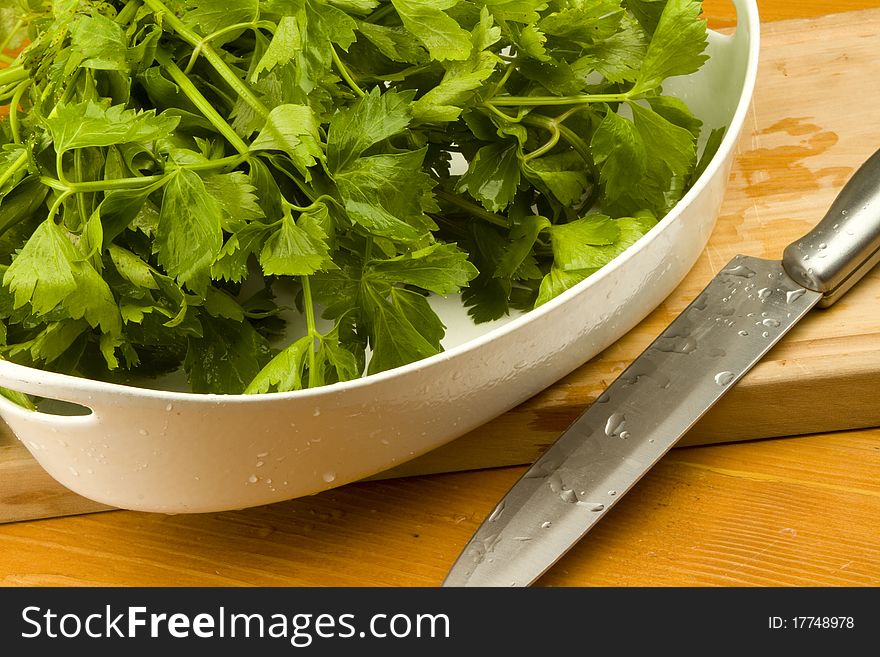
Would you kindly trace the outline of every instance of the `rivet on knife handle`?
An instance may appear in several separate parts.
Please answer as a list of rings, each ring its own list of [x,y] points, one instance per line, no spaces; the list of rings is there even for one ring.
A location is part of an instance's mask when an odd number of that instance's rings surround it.
[[[788,275],[807,288],[824,294],[818,306],[827,307],[836,301],[880,261],[880,150],[878,150],[855,173],[840,192],[824,217],[814,229],[784,249],[783,265]]]

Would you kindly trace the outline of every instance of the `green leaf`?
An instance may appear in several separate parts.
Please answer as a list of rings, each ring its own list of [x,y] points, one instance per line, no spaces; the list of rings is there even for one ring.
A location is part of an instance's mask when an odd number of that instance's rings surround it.
[[[244,391],[245,394],[255,394],[271,392],[274,387],[278,392],[285,391],[299,390],[303,388],[303,377],[309,351],[314,349],[314,339],[308,334],[294,342],[274,357],[264,366],[247,386]]]
[[[494,44],[501,38],[501,29],[493,25],[491,16],[485,7],[480,16],[480,21],[474,28],[471,35],[472,48],[469,57],[463,61],[454,61],[446,64],[446,72],[438,85],[429,90],[412,105],[413,118],[421,122],[447,122],[457,120],[466,105],[494,71],[496,65],[502,62],[501,58],[488,48]]]
[[[249,222],[263,219],[265,216],[256,196],[256,190],[247,174],[239,171],[206,176],[203,180],[206,192],[218,202],[223,217],[222,224],[224,230],[231,232],[243,222]]]
[[[715,128],[711,131],[704,147],[703,151],[691,177],[690,185],[693,185],[699,178],[705,170],[716,154],[726,132],[726,128]]]
[[[443,11],[457,5],[458,0],[391,0],[405,27],[421,41],[435,60],[462,60],[467,58],[471,51],[470,35],[452,18]]]
[[[620,229],[617,222],[605,215],[593,214],[571,222],[552,226],[550,230],[554,261],[561,269],[572,270],[594,268],[604,265],[605,251],[589,248],[590,247],[613,245],[620,237]]]
[[[218,201],[208,193],[202,180],[197,174],[186,169],[179,169],[165,186],[155,244],[159,262],[171,277],[197,294],[204,294],[210,277],[210,267],[219,254],[223,243],[221,210]]]
[[[647,49],[648,39],[638,22],[625,15],[621,23],[621,29],[611,37],[585,48],[582,57],[571,65],[578,78],[585,79],[593,71],[597,71],[610,82],[617,83],[628,81],[632,82],[636,79]]]
[[[466,172],[459,180],[456,190],[461,193],[466,191],[491,212],[497,212],[507,207],[517,191],[520,180],[520,169],[517,149],[517,145],[509,142],[501,142],[482,147],[471,161]]]
[[[547,191],[563,205],[570,208],[580,203],[591,186],[588,174],[587,166],[579,154],[573,151],[566,151],[533,159],[523,165],[523,174],[538,187]]]
[[[360,21],[357,30],[380,51],[383,55],[396,62],[419,64],[428,61],[428,54],[419,41],[407,30],[402,26],[387,26]]]
[[[594,160],[600,171],[599,181],[602,188],[603,197],[607,205],[612,205],[626,195],[639,199],[639,189],[646,167],[646,153],[645,146],[633,122],[609,110],[594,133],[590,145]]]
[[[592,215],[568,224],[555,226],[550,230],[554,257],[554,267],[564,271],[594,270],[603,267],[643,236],[657,222],[651,214],[642,214],[636,217],[624,217],[614,221],[603,215]]]
[[[454,244],[434,244],[428,247],[393,258],[368,263],[366,275],[370,280],[381,281],[388,284],[404,284],[413,285],[441,295],[457,293],[478,273],[476,269],[467,259],[467,255]]]
[[[709,57],[704,53],[707,42],[707,30],[705,21],[699,17],[702,9],[700,0],[669,0],[664,8],[649,45],[640,69],[637,81],[630,93],[634,95],[647,92],[657,88],[668,77],[684,75],[696,72]]]
[[[71,31],[70,49],[72,57],[68,64],[69,70],[76,66],[90,69],[105,70],[128,71],[129,66],[126,60],[127,48],[127,41],[121,26],[107,17],[97,13],[91,16],[81,16],[75,23]]]
[[[324,159],[318,125],[310,106],[289,104],[279,106],[272,109],[263,128],[250,146],[250,151],[277,150],[286,153],[308,182],[311,178],[308,169]]]
[[[542,280],[535,306],[538,307],[584,280],[598,269],[593,269],[575,270],[567,271],[554,266]]]
[[[376,155],[359,158],[344,171],[335,175],[335,179],[349,217],[373,234],[391,239],[410,242],[425,238],[436,225],[424,213],[438,209],[431,193],[434,183],[431,177],[420,171],[425,149],[386,155]]]
[[[667,2],[667,0],[622,0],[624,5],[633,15],[647,34],[651,35],[654,33]]]
[[[342,381],[347,381],[357,378],[361,373],[361,368],[355,355],[340,343],[338,335],[339,327],[338,324],[331,333],[320,338],[320,346],[316,355],[317,367],[314,373],[310,372],[310,383],[311,387]]]
[[[78,103],[56,105],[53,113],[44,119],[53,137],[56,150],[61,152],[77,148],[96,146],[106,146],[131,142],[151,142],[169,135],[178,124],[178,119],[174,117],[155,116],[155,110],[139,111],[126,109],[124,105],[109,106],[109,101],[98,103],[89,100]]]
[[[321,206],[316,210],[302,213],[296,222],[289,212],[283,217],[280,228],[270,235],[264,245],[259,258],[264,274],[269,275],[302,276],[312,274],[326,267],[329,250],[326,241],[327,237],[321,228],[316,215],[321,212],[326,213],[326,206]]]
[[[258,222],[250,222],[229,237],[223,246],[216,261],[212,266],[211,271],[212,277],[238,283],[245,279],[249,273],[248,266],[249,256],[259,254],[271,230],[268,225]]]
[[[675,125],[653,111],[635,103],[629,103],[633,113],[635,127],[645,147],[646,171],[649,186],[655,186],[663,192],[665,202],[660,209],[647,207],[657,214],[664,214],[680,200],[696,162],[696,139],[690,131]]]
[[[493,275],[497,278],[513,279],[522,266],[532,252],[539,235],[542,231],[551,227],[550,221],[544,217],[536,216],[527,216],[518,221],[510,233],[510,243],[499,259]]]
[[[507,240],[493,227],[480,223],[472,225],[474,243],[470,251],[472,260],[480,273],[462,293],[462,301],[468,309],[468,313],[475,323],[481,323],[498,319],[509,313],[509,300],[512,288],[510,279],[505,277],[497,277],[493,274],[502,268],[501,262],[509,246]]]
[[[4,274],[3,283],[14,295],[14,307],[19,308],[29,303],[37,315],[46,315],[77,289],[77,283],[74,277],[70,260],[74,257],[73,246],[57,225],[52,221],[45,221],[40,224]]]
[[[527,27],[537,22],[540,18],[539,12],[546,10],[548,6],[547,0],[476,0],[475,4],[486,7],[498,21],[522,23]]]
[[[267,341],[246,321],[233,321],[214,318],[209,320],[203,317],[201,321],[204,333],[202,337],[190,337],[187,341],[188,347],[184,364],[191,387],[196,393],[242,394],[269,359],[270,353]]]
[[[100,326],[101,330],[108,333],[117,333],[121,327],[121,321],[115,300],[107,284],[87,260],[85,256],[53,221],[48,220],[41,223],[5,272],[3,282],[14,295],[14,307],[19,308],[29,303],[36,314],[44,316],[60,305],[71,319],[84,319],[93,327]]]
[[[256,19],[258,14],[258,0],[187,0],[186,4],[187,10],[183,17],[183,23],[196,28],[204,36],[208,36],[220,30],[242,23],[247,23]],[[214,37],[211,42],[216,45],[221,45],[227,40],[236,36],[234,32],[222,37]]]
[[[368,285],[364,302],[371,321],[370,342],[372,353],[368,368],[368,375],[404,365],[440,353],[440,342],[446,330],[423,296],[416,293],[393,287],[387,297]]]
[[[265,71],[272,71],[289,63],[293,64],[292,74],[295,88],[299,91],[292,100],[301,103],[310,102],[309,96],[330,70],[334,44],[345,50],[355,41],[356,22],[343,11],[329,4],[312,0],[300,0],[291,3],[278,3],[284,14],[279,20],[277,28],[272,40],[251,75],[251,81],[255,82],[258,76]]]
[[[123,278],[136,287],[147,289],[159,289],[154,277],[152,268],[143,260],[132,252],[112,243],[108,249],[108,253],[117,271]]]
[[[327,160],[331,171],[338,171],[344,168],[367,149],[377,143],[402,131],[410,122],[410,106],[414,93],[410,91],[398,92],[390,90],[384,93],[380,92],[379,88],[374,88],[368,94],[335,113],[330,122],[327,141]]]
[[[592,0],[588,2],[575,3],[545,16],[537,23],[537,27],[546,34],[563,38],[583,46],[594,44],[610,37],[617,32],[624,12],[620,5],[620,0]]]
[[[695,139],[700,136],[702,125],[702,121],[693,115],[685,103],[676,97],[670,96],[652,96],[648,100],[652,110],[671,123],[687,130],[693,135]]]

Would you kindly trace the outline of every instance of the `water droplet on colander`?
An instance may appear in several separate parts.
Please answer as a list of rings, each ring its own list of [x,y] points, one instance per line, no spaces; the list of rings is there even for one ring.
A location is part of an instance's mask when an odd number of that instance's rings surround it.
[[[320,408],[315,408],[313,412],[313,416],[316,417],[320,416],[321,412]]]
[[[149,435],[149,431],[147,429],[143,428],[142,427],[139,431],[139,434],[142,436],[147,436]]]
[[[165,409],[168,413],[169,412],[173,410],[173,405],[172,403],[168,403],[167,405],[166,403]]]
[[[330,471],[323,473],[322,478],[324,482],[329,483],[333,482],[336,478],[336,476],[335,472]]]
[[[79,472],[72,466],[69,466],[68,468],[70,472],[73,476],[79,476]]]
[[[248,478],[247,481],[250,483],[257,483],[258,479],[258,478],[255,474],[251,474]]]
[[[263,466],[264,465],[264,461],[257,461],[255,465],[258,468]]]

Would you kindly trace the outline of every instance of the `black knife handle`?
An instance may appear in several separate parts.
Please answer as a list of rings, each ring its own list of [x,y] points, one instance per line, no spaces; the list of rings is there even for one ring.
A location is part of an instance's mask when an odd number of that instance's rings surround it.
[[[782,262],[787,274],[808,289],[824,293],[819,306],[828,308],[880,261],[880,149],[859,168],[842,189],[823,218],[813,230],[785,248]]]

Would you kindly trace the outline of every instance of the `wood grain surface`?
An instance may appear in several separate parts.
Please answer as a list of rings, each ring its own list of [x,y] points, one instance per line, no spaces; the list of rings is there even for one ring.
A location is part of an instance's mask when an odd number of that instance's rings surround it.
[[[245,511],[187,516],[115,512],[10,524],[0,527],[0,585],[437,585],[473,531],[524,468],[510,467],[470,472],[363,482],[311,497]],[[876,586],[880,579],[880,428],[799,437],[677,449],[665,458],[540,583],[546,585],[701,585]],[[766,23],[767,19],[808,17],[841,10],[880,8],[880,0],[837,2],[759,1],[763,22],[763,56],[751,126],[742,141],[726,202],[713,240],[691,277],[651,319],[601,356],[612,372],[624,366],[656,333],[652,326],[664,326],[723,263],[737,251],[757,255],[779,247],[816,222],[850,172],[880,144],[880,128],[870,94],[880,94],[876,54],[880,37],[880,10],[798,22]],[[829,311],[812,315],[755,371],[775,393],[751,401],[732,392],[727,410],[708,431],[733,439],[754,437],[754,426],[773,424],[780,436],[805,417],[839,419],[854,408],[877,410],[878,289],[877,273]],[[541,428],[551,441],[581,401],[590,399],[602,383],[581,383],[577,373],[546,392]],[[534,429],[526,415],[507,414],[510,420],[464,438],[496,465],[499,452],[516,452],[517,436]],[[706,14],[715,28],[732,24],[728,3],[706,1]],[[808,402],[787,396],[792,380],[820,390]],[[518,463],[533,459],[541,445],[514,455]],[[820,422],[805,430],[823,431]]]

